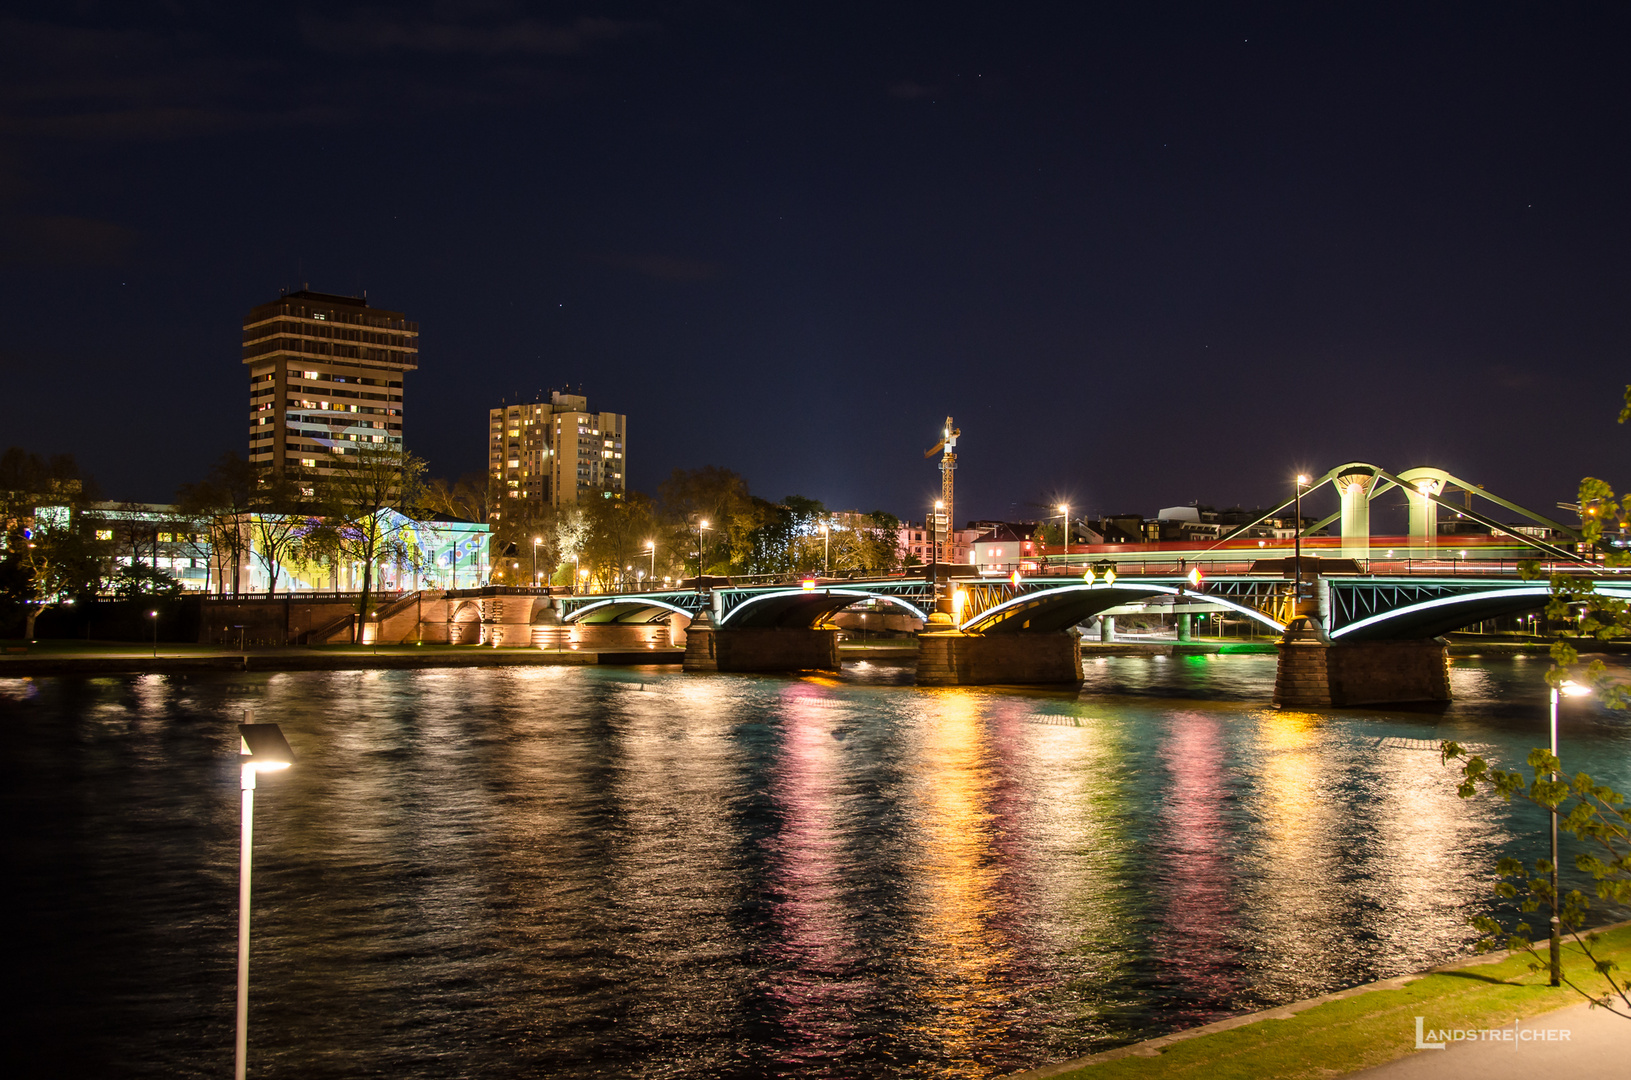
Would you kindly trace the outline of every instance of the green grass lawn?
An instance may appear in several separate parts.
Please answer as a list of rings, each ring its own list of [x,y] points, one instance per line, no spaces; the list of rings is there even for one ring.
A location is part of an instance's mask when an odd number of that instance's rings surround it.
[[[1384,1064],[1415,1051],[1415,1017],[1424,1017],[1426,1029],[1491,1029],[1561,1007],[1583,1003],[1584,998],[1566,986],[1551,989],[1545,972],[1529,972],[1527,956],[1427,976],[1396,989],[1379,989],[1315,1006],[1285,1019],[1267,1019],[1173,1043],[1154,1056],[1131,1055],[1056,1074],[1086,1080],[1193,1078],[1255,1080],[1328,1077]],[[1602,935],[1602,955],[1631,967],[1631,927],[1622,927]],[[1576,950],[1565,948],[1565,966],[1570,977],[1592,990],[1602,986]],[[1631,1020],[1626,1021],[1626,1035],[1631,1040]]]

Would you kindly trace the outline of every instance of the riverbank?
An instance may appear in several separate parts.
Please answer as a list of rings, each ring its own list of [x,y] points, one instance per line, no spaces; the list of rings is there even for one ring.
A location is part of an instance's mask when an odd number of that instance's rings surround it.
[[[1417,1047],[1417,1017],[1426,1032],[1497,1032],[1498,1039],[1517,1022],[1585,1003],[1580,994],[1567,986],[1552,988],[1544,972],[1529,971],[1529,956],[1503,953],[1464,959],[1419,973],[1401,976],[1214,1023],[1085,1057],[1011,1075],[1007,1080],[1043,1080],[1047,1078],[1169,1080],[1193,1077],[1274,1080],[1359,1073],[1433,1051]],[[1544,1044],[1511,1042],[1529,1052],[1514,1062],[1526,1074],[1534,1070],[1591,1073],[1573,1068],[1572,1052],[1590,1053],[1586,1043],[1554,1038]],[[1601,957],[1631,967],[1631,922],[1602,929]],[[1565,976],[1584,985],[1599,986],[1578,947],[1565,948]],[[1450,1037],[1451,1052],[1433,1062],[1436,1072],[1461,1049]],[[1631,1035],[1631,1020],[1616,1019]]]

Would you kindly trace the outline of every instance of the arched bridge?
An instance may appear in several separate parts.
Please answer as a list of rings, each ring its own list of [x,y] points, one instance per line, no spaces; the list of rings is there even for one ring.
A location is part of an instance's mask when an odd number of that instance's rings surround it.
[[[1284,633],[1289,616],[1290,583],[1277,575],[1243,574],[1204,578],[1197,584],[1185,575],[1127,575],[1088,583],[1078,578],[955,579],[951,586],[956,615],[950,628],[966,634],[1058,633],[1121,605],[1145,602],[1211,605],[1253,620],[1274,633]],[[1331,641],[1422,640],[1490,619],[1537,610],[1547,604],[1548,585],[1515,577],[1326,575],[1311,583],[1319,602],[1319,627]],[[559,597],[563,621],[588,625],[643,625],[709,610],[715,629],[810,629],[834,613],[867,600],[886,602],[925,622],[934,608],[933,587],[927,580],[893,577],[870,580],[626,594]],[[1581,579],[1603,594],[1631,600],[1631,581],[1607,576]]]

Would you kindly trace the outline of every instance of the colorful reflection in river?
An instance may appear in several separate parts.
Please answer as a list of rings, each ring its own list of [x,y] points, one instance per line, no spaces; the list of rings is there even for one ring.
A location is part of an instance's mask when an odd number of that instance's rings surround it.
[[[156,1076],[220,1073],[230,1049],[235,724],[245,707],[284,725],[301,764],[265,787],[257,831],[257,1075],[306,1079],[380,1073],[409,1077],[989,1077],[1248,1009],[1422,967],[1467,945],[1466,909],[1485,894],[1487,865],[1500,852],[1534,856],[1506,810],[1460,802],[1433,755],[1408,748],[1442,732],[1523,755],[1535,725],[1506,721],[1512,678],[1497,666],[1445,715],[1277,712],[1249,704],[1160,699],[1160,664],[1099,665],[1085,694],[919,689],[866,679],[758,678],[576,668],[450,672],[325,673],[0,684],[15,751],[0,763],[0,784],[30,816],[18,874],[29,880],[17,963],[43,987],[21,1019],[42,1031],[73,1031],[71,1071]],[[1565,732],[1580,766],[1623,785],[1631,739],[1607,722]],[[1225,661],[1172,668],[1182,688],[1214,677],[1224,697],[1262,697],[1273,667]]]

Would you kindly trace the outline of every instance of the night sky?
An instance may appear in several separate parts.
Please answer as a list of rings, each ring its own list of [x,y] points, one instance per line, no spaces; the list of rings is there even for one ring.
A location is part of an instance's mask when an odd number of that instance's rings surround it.
[[[225,450],[246,450],[242,315],[287,287],[360,294],[421,324],[421,369],[406,380],[406,442],[443,477],[483,469],[488,407],[581,384],[593,407],[630,414],[630,486],[651,492],[672,468],[718,464],[743,472],[755,493],[918,517],[939,488],[929,448],[948,412],[962,425],[958,516],[1028,516],[1062,497],[1086,512],[1145,512],[1177,503],[1277,503],[1293,474],[1364,458],[1396,470],[1432,463],[1541,510],[1570,497],[1585,473],[1624,483],[1631,433],[1613,422],[1626,381],[1631,279],[1631,7],[1620,5],[653,3],[562,6],[513,3],[200,5],[196,3],[7,5],[0,36],[0,443],[75,454],[110,497],[165,501]]]

